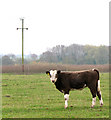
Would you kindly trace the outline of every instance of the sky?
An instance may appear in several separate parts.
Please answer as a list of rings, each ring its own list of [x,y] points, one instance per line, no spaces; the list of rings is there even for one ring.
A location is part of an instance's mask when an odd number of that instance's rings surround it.
[[[34,53],[38,55],[41,54],[47,50],[57,45],[65,45],[67,46],[71,44],[77,44],[86,45],[86,44],[99,46],[100,45],[109,45],[109,1],[107,0],[1,0],[0,3],[0,54],[11,54],[9,53],[17,54],[21,54],[22,52],[22,32],[20,29],[16,30],[17,27],[21,28],[22,24],[22,22],[19,18],[24,18],[24,27],[28,27],[28,30],[24,30],[24,54],[32,54]]]

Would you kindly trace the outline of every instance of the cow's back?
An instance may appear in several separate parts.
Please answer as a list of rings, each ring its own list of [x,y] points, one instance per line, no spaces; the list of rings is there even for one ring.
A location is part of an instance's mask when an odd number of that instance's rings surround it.
[[[90,71],[83,71],[69,72],[61,72],[58,76],[58,80],[57,81],[59,84],[62,90],[64,88],[71,89],[80,89],[84,87],[84,86],[88,86],[87,85],[92,83],[93,82],[97,79],[98,75],[96,71],[88,70]]]

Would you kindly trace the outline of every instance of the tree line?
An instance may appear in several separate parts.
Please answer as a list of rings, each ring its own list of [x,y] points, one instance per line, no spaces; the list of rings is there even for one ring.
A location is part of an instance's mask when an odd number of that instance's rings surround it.
[[[40,57],[40,61],[43,61],[53,63],[71,64],[108,64],[109,60],[109,50],[108,46],[103,45],[99,46],[83,45],[81,45],[73,44],[69,46],[59,45],[58,45],[47,51],[43,53]]]
[[[109,62],[109,47],[104,45],[99,46],[85,45],[71,44],[73,45],[66,46],[62,45],[58,45],[50,49],[43,53],[39,56],[35,54],[31,54],[26,57],[26,55],[24,60],[25,64],[28,64],[40,62],[56,63],[67,64],[78,64],[76,65],[83,64],[108,64]],[[17,56],[13,54],[7,54],[9,55],[0,56],[0,58],[2,61],[2,65],[9,65],[22,64],[22,58]]]
[[[6,54],[8,55],[4,55],[0,57],[1,61],[2,61],[2,65],[13,65],[22,64],[22,58],[19,56],[17,56],[13,54]],[[24,64],[30,64],[34,62],[37,62],[38,58],[39,57],[35,54],[30,54],[26,56],[25,54],[24,59]]]

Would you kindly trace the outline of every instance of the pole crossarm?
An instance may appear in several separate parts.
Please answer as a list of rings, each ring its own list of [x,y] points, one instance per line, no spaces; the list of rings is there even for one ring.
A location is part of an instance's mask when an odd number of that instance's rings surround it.
[[[24,29],[28,30],[28,28],[17,28],[17,30],[20,29]]]

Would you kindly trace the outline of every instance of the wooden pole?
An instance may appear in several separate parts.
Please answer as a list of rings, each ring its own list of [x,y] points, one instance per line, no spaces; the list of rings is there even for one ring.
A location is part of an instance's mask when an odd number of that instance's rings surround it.
[[[19,19],[22,20],[22,28],[17,28],[17,30],[20,29],[22,29],[22,71],[24,75],[24,29],[28,30],[28,28],[24,28],[24,19],[22,18],[23,19]]]
[[[24,74],[24,19],[22,19],[22,71]]]

